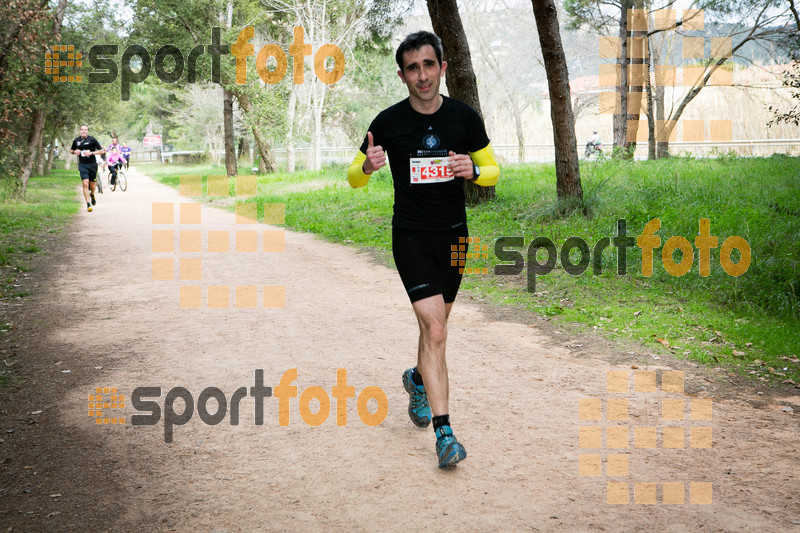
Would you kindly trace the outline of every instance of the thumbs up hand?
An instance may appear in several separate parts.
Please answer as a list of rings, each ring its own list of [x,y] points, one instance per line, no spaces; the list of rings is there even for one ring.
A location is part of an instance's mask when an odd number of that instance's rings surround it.
[[[374,144],[374,139],[372,133],[368,131],[367,136],[367,140],[368,142],[366,154],[367,158],[361,167],[365,174],[371,174],[386,165],[386,158],[384,150],[380,145],[376,146]]]

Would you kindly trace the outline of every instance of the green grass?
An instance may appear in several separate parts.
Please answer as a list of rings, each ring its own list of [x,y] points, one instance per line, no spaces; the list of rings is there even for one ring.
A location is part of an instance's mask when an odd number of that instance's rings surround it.
[[[758,377],[764,381],[800,380],[800,365],[791,361],[800,355],[799,317],[800,227],[800,159],[781,156],[766,158],[722,157],[711,161],[682,158],[650,162],[604,160],[583,164],[584,211],[565,218],[557,217],[554,165],[504,165],[494,201],[468,208],[470,234],[489,246],[487,259],[472,260],[468,265],[488,268],[490,275],[466,274],[463,286],[493,303],[516,306],[558,321],[565,329],[592,330],[612,338],[625,338],[643,342],[655,354],[664,352]],[[285,203],[287,226],[317,233],[333,241],[378,249],[391,264],[390,237],[393,192],[387,168],[375,174],[365,188],[353,190],[346,184],[344,166],[334,166],[319,172],[278,173],[259,178],[257,203]],[[524,238],[523,257],[534,237],[549,237],[559,250],[569,236],[581,237],[592,250],[600,238],[617,236],[617,220],[626,219],[628,236],[637,238],[648,221],[659,217],[661,245],[653,251],[654,275],[642,276],[641,251],[636,245],[627,250],[627,274],[617,275],[617,249],[610,245],[601,254],[602,274],[594,275],[591,262],[582,276],[569,276],[558,263],[553,271],[536,279],[536,293],[526,292],[526,275],[493,276],[497,261],[493,246],[500,236],[520,236]],[[710,234],[718,238],[718,247],[711,251],[710,276],[700,276],[696,248],[690,271],[682,277],[671,276],[662,265],[661,248],[671,236],[684,236],[693,246],[701,217],[710,219]],[[728,275],[720,265],[719,246],[730,236],[742,236],[753,250],[748,272],[738,278]],[[177,187],[179,174],[223,174],[222,167],[161,167],[152,174]],[[577,262],[580,254],[573,250],[571,261]],[[539,251],[538,260],[544,262],[545,252]],[[732,261],[740,259],[737,251],[733,252]],[[228,192],[234,194],[233,179]],[[680,252],[672,256],[680,262]]]
[[[65,171],[62,169],[54,171],[46,177],[34,176],[30,178],[25,200],[0,197],[0,300],[21,298],[29,295],[22,287],[21,278],[31,270],[30,262],[33,256],[42,250],[41,242],[47,235],[61,232],[82,205],[74,199],[79,182],[76,171]],[[10,378],[3,363],[0,367],[0,385],[6,384]],[[4,321],[0,326],[0,335],[5,334],[12,329],[12,325]],[[4,354],[0,359],[6,359]]]

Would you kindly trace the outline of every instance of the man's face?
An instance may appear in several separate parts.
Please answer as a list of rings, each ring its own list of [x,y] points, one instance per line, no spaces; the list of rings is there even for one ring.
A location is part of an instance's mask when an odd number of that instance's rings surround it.
[[[88,131],[89,131],[87,126],[81,126],[80,131],[80,135],[82,138],[86,138],[88,135]]]
[[[112,138],[112,143],[114,144],[118,144],[117,139],[118,138]]]
[[[439,66],[434,49],[431,45],[423,45],[420,49],[407,51],[403,55],[404,69],[397,73],[407,86],[410,98],[426,102],[438,98],[441,78],[446,70],[447,63],[445,61]]]

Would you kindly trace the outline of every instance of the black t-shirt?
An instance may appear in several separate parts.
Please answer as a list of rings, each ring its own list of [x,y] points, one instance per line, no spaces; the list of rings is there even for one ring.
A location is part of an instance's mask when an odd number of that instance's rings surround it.
[[[74,139],[72,145],[71,150],[88,150],[95,151],[103,149],[98,141],[93,136],[87,136],[85,139],[79,136]],[[87,157],[78,154],[78,162],[82,164],[96,164],[96,159],[94,154]]]
[[[463,179],[457,178],[450,181],[434,183],[411,183],[410,158],[415,157],[447,157],[449,150],[459,154],[465,154],[485,148],[489,143],[483,122],[479,114],[467,104],[445,96],[439,109],[429,116],[413,110],[407,98],[383,111],[373,120],[369,130],[373,135],[375,145],[387,151],[393,179],[395,196],[393,226],[417,230],[440,231],[456,228],[466,223],[466,216]],[[368,142],[366,138],[361,146],[361,152],[366,153]]]

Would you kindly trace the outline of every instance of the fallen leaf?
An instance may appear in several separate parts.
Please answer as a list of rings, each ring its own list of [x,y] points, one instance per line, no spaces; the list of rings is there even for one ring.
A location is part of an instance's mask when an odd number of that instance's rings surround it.
[[[669,342],[667,340],[659,338],[656,338],[656,340],[665,346],[669,348],[670,346]]]
[[[735,356],[738,357],[742,357],[746,355],[745,352],[736,350],[735,350],[731,353]]]

